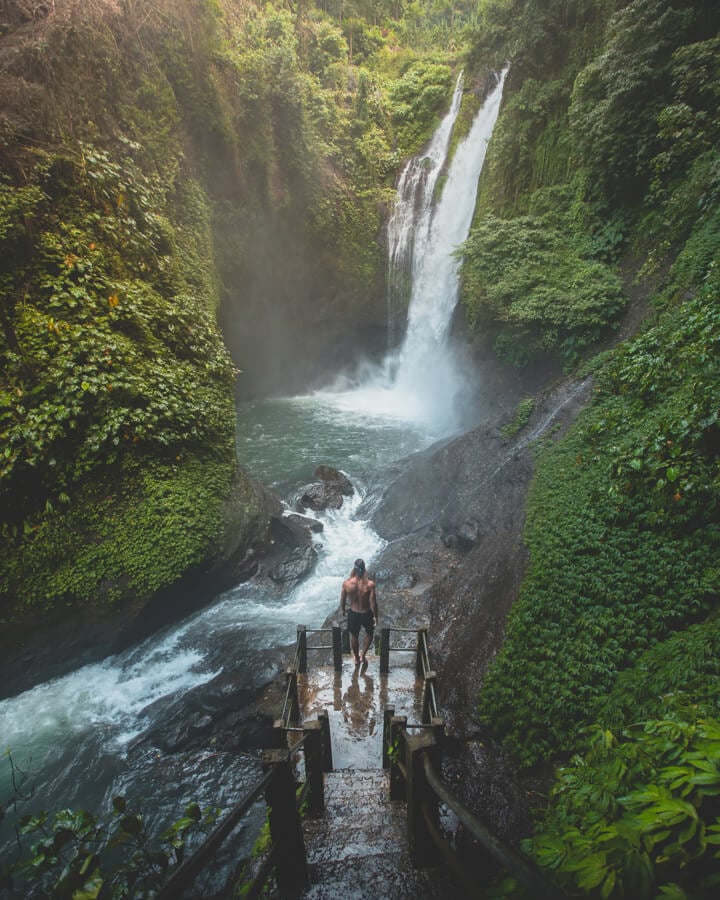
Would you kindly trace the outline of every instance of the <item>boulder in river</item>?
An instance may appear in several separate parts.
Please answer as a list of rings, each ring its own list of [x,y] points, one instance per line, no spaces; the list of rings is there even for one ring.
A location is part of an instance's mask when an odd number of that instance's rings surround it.
[[[277,583],[298,582],[309,575],[317,562],[317,553],[311,546],[296,548],[283,560],[271,568],[268,573],[271,579]]]
[[[347,476],[336,468],[324,464],[317,467],[313,474],[313,478],[330,485],[341,492],[345,496],[353,496],[354,492],[354,488]]]
[[[338,470],[330,466],[322,465],[314,471],[314,476],[317,480],[301,488],[297,500],[297,508],[302,511],[308,509],[319,511],[327,509],[338,509],[342,506],[345,496],[352,496],[355,490],[348,478]]]
[[[296,525],[305,528],[314,533],[321,533],[324,529],[324,525],[319,520],[309,516],[305,516],[298,513],[291,513],[283,517]]]

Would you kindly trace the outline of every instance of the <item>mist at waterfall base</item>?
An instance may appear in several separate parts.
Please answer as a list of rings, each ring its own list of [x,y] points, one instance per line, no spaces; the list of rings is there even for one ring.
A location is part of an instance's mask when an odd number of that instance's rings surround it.
[[[453,157],[440,203],[433,210],[427,181],[425,206],[405,199],[410,221],[404,221],[404,264],[411,265],[413,285],[405,339],[380,368],[361,370],[310,396],[270,400],[243,405],[238,411],[237,445],[240,458],[253,475],[275,489],[292,507],[295,493],[320,463],[336,466],[348,474],[358,492],[339,509],[316,514],[325,528],[316,538],[318,562],[313,574],[294,589],[284,590],[265,578],[238,585],[195,614],[123,653],[0,702],[0,749],[12,751],[0,760],[0,805],[14,794],[13,774],[29,773],[21,788],[33,795],[18,811],[19,815],[43,809],[85,808],[97,813],[110,808],[113,795],[124,795],[133,808],[140,807],[151,832],[180,817],[188,800],[227,811],[260,773],[257,757],[215,750],[211,743],[201,748],[167,753],[154,739],[155,724],[187,704],[190,715],[194,698],[221,674],[236,674],[249,691],[257,690],[287,664],[298,622],[317,627],[337,609],[341,584],[357,555],[365,557],[370,569],[385,545],[369,524],[356,516],[367,482],[391,462],[420,450],[457,429],[462,418],[457,407],[465,380],[448,345],[448,332],[457,296],[457,265],[452,253],[466,236],[475,201],[477,180],[502,90],[502,77]],[[441,124],[433,165],[419,166],[436,181],[442,171],[461,91],[459,82],[451,110]],[[15,821],[9,813],[0,824],[0,851],[11,853]]]

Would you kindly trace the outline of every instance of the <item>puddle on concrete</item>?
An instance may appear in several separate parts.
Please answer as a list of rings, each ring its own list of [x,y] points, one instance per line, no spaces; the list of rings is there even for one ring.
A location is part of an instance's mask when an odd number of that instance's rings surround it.
[[[390,674],[379,674],[379,657],[370,655],[366,665],[356,666],[351,657],[344,657],[342,672],[335,672],[331,666],[309,670],[307,674],[299,676],[299,697],[302,714],[306,720],[316,718],[318,710],[327,710],[330,723],[334,769],[370,769],[382,766],[383,710],[393,705],[396,715],[407,716],[408,723],[420,723],[422,711],[422,683],[415,674],[415,652],[393,652]]]

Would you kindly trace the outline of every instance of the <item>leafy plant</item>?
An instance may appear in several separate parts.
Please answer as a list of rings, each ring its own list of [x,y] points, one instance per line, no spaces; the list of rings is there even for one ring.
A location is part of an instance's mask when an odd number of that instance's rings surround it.
[[[524,846],[564,889],[607,899],[613,897],[713,898],[720,882],[716,860],[720,858],[720,722],[691,710],[689,717],[670,716],[625,729],[618,736],[598,726],[590,729],[586,752],[558,771],[548,810],[535,836]]]
[[[502,427],[501,434],[507,439],[511,438],[521,431],[527,424],[535,407],[535,402],[533,398],[526,398],[518,404],[513,420]]]
[[[112,811],[109,817],[97,817],[84,810],[60,810],[51,817],[46,811],[22,817],[18,825],[19,842],[32,837],[30,853],[7,866],[2,873],[3,884],[12,891],[23,891],[25,896],[41,896],[88,898],[103,896],[146,896],[160,887],[172,866],[182,863],[187,840],[197,832],[204,833],[215,820],[218,811],[200,809],[196,803],[188,803],[183,816],[155,837],[148,833],[141,813],[132,810],[121,795],[112,800]]]

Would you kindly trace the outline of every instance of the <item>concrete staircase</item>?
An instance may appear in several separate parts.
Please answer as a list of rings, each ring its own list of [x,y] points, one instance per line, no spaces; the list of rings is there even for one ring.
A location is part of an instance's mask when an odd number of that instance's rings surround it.
[[[436,898],[449,899],[458,896],[448,872],[431,869],[414,869],[407,848],[406,810],[404,802],[390,801],[388,773],[381,769],[361,770],[344,769],[325,774],[325,816],[321,819],[305,820],[303,827],[307,852],[310,886],[301,896],[310,900],[371,900],[419,900]]]

